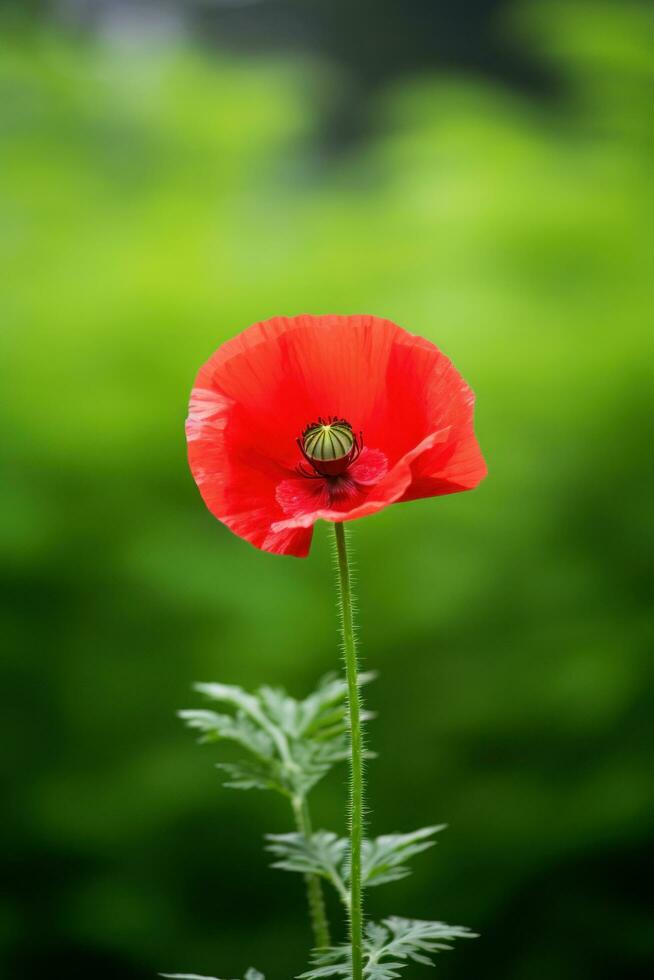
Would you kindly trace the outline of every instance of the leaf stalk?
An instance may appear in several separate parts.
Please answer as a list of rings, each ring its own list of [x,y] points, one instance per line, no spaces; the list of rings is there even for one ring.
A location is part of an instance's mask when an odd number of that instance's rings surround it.
[[[311,926],[313,931],[316,948],[325,948],[331,945],[331,941],[321,881],[316,874],[306,874],[305,879]],[[298,832],[308,839],[312,836],[312,827],[308,803],[305,797],[294,796],[291,802]]]

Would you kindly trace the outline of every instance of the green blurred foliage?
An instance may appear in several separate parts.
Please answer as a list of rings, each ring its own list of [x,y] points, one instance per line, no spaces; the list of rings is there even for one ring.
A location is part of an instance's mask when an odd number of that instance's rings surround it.
[[[651,975],[654,939],[646,907],[645,860],[652,857],[652,457],[653,81],[651,10],[644,4],[577,2],[519,6],[509,26],[554,65],[569,91],[563,110],[543,109],[470,76],[420,77],[394,91],[374,144],[327,168],[312,156],[313,102],[331,81],[320,65],[210,56],[182,46],[120,48],[7,22],[0,43],[0,358],[3,446],[0,491],[3,666],[2,750],[12,779],[5,815],[0,933],[6,976],[149,977],[159,968],[239,976],[251,961],[275,980],[307,967],[302,881],[267,868],[261,837],[291,829],[284,801],[223,790],[213,765],[222,750],[195,746],[173,711],[196,704],[192,680],[284,684],[298,697],[338,661],[327,527],[319,528],[311,558],[305,562],[258,553],[212,520],[186,470],[183,420],[194,371],[218,344],[256,319],[300,312],[372,312],[430,337],[451,356],[478,394],[478,430],[491,473],[477,492],[396,507],[354,526],[364,663],[381,674],[367,692],[375,760],[369,767],[371,833],[406,831],[441,820],[451,825],[409,878],[369,898],[369,914],[445,918],[482,932],[482,938],[438,959],[439,976],[449,980],[477,975],[505,980],[633,980]],[[315,824],[343,833],[344,770],[315,790]]]

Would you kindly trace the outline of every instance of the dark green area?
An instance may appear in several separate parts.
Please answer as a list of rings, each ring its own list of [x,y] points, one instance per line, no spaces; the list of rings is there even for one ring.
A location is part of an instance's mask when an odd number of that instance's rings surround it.
[[[467,75],[418,76],[387,95],[378,138],[337,165],[320,168],[310,148],[315,131],[314,101],[331,83],[320,63],[204,55],[180,42],[130,47],[15,26],[2,30],[0,45],[0,357],[2,444],[0,493],[3,675],[2,753],[7,767],[0,934],[3,977],[140,978],[165,969],[238,977],[251,962],[274,980],[306,970],[308,941],[302,880],[267,867],[262,835],[292,830],[283,799],[222,789],[212,762],[227,758],[220,746],[197,747],[173,712],[199,704],[192,681],[283,685],[300,697],[339,662],[328,528],[319,527],[310,560],[263,555],[230,535],[205,511],[186,467],[183,421],[194,371],[219,343],[258,318],[301,312],[372,312],[437,341],[478,394],[478,431],[491,474],[477,492],[395,507],[353,526],[364,666],[381,672],[364,696],[379,717],[370,724],[369,825],[374,835],[448,822],[437,847],[416,859],[412,876],[367,895],[369,915],[440,918],[483,934],[436,962],[442,980],[640,980],[651,975],[654,953],[646,867],[652,856],[652,457],[653,81],[650,10],[645,4],[577,2],[518,6],[512,28],[572,93],[566,110],[558,113]],[[342,835],[344,828],[345,768],[329,775],[314,793],[314,823]]]

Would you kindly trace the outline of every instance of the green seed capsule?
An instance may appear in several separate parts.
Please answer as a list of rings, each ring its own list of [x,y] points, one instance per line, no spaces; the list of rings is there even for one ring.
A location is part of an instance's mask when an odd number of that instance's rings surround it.
[[[328,423],[318,423],[307,429],[303,436],[303,445],[306,455],[312,460],[319,462],[326,462],[339,460],[349,455],[355,446],[355,438],[351,426],[345,421],[335,421]]]

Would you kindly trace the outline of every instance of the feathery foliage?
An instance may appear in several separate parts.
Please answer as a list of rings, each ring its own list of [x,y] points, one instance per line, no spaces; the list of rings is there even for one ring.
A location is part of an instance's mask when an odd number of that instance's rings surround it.
[[[432,957],[437,953],[451,948],[450,941],[463,938],[473,938],[475,934],[464,927],[450,926],[441,922],[390,917],[383,920],[381,924],[367,923],[364,939],[364,980],[394,980],[401,975],[399,971],[413,961],[429,966],[433,966]],[[348,979],[352,976],[350,945],[342,945],[312,952],[312,968],[300,976],[299,980],[322,980],[329,977]]]
[[[338,762],[350,757],[346,682],[330,675],[322,679],[315,691],[303,700],[294,699],[281,689],[264,686],[251,693],[239,687],[217,683],[195,684],[195,688],[223,710],[193,709],[178,712],[187,725],[200,733],[200,742],[230,741],[248,752],[246,759],[217,765],[228,777],[223,785],[243,789],[272,789],[290,798],[296,815],[312,787]],[[394,980],[411,960],[431,967],[434,954],[450,948],[451,941],[476,935],[467,929],[438,922],[389,917],[379,923],[369,922],[365,928],[363,947],[363,980]],[[318,878],[331,882],[345,907],[350,909],[350,840],[325,829],[309,833],[309,823],[300,819],[298,832],[266,835],[267,849],[275,858],[273,867],[302,874],[319,888]],[[435,844],[434,836],[445,828],[444,823],[409,832],[384,835],[361,842],[361,886],[372,887],[402,879],[410,873],[408,861]],[[311,970],[301,975],[300,980],[352,980],[352,946],[326,944],[311,954]],[[160,974],[174,980],[217,980],[193,974]],[[265,980],[262,974],[252,968],[247,971],[243,980]],[[367,683],[374,675],[370,673],[360,675],[359,684]]]
[[[230,741],[247,750],[249,758],[233,763],[222,763],[217,766],[227,775],[224,785],[232,788],[273,790],[292,798],[304,798],[315,784],[337,763],[348,758],[347,684],[331,674],[322,679],[316,690],[305,699],[294,699],[281,689],[264,686],[250,694],[237,686],[216,683],[199,683],[194,689],[227,709],[229,713],[205,709],[187,709],[178,713],[188,726],[201,733],[200,742]],[[368,673],[360,675],[359,684],[367,683],[375,675]]]
[[[267,848],[277,859],[272,867],[284,870],[320,875],[332,883],[343,900],[347,903],[349,878],[348,840],[328,831],[317,831],[308,838],[298,833],[266,835],[268,842]],[[386,835],[364,841],[362,847],[362,886],[370,887],[398,880],[411,873],[405,862],[434,845],[433,836],[445,828],[445,824],[420,829],[411,833]]]

